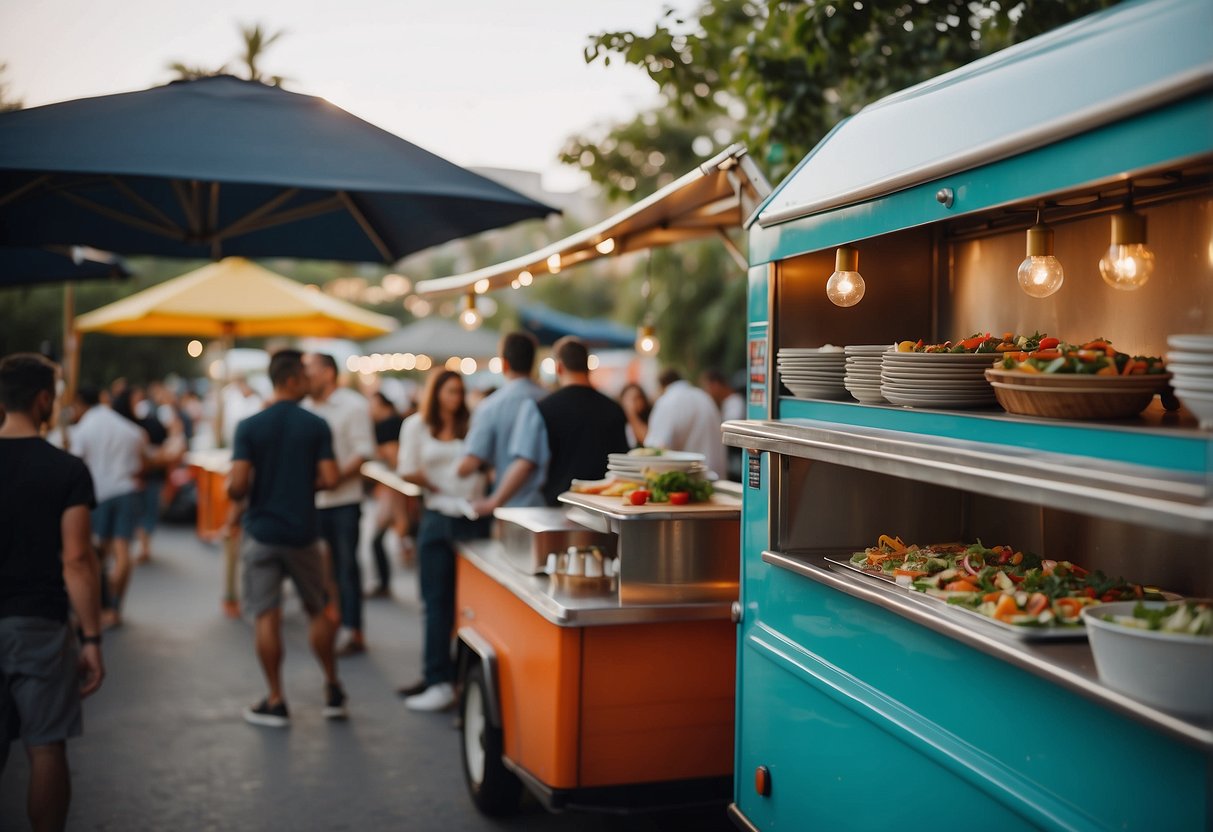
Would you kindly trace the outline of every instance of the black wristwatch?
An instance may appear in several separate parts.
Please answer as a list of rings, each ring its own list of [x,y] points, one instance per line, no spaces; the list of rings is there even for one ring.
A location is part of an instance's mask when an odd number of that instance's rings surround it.
[[[81,645],[94,644],[100,646],[102,641],[102,637],[100,633],[93,635],[85,635],[82,631],[78,631],[78,639]]]

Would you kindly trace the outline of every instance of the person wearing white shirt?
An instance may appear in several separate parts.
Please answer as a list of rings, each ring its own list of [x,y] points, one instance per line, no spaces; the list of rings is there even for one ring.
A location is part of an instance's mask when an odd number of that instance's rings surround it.
[[[332,489],[317,492],[316,498],[321,534],[329,550],[338,590],[341,623],[348,631],[347,641],[338,650],[339,657],[363,653],[366,648],[364,635],[362,578],[358,555],[362,500],[363,496],[361,470],[363,463],[375,457],[375,444],[369,403],[364,396],[348,388],[338,387],[337,365],[332,356],[318,353],[304,355],[311,395],[304,403],[305,408],[322,417],[330,427],[334,455],[338,468],[338,484]]]
[[[430,375],[419,411],[404,421],[401,429],[398,472],[402,478],[423,488],[423,512],[417,538],[419,581],[424,607],[423,679],[419,683],[398,690],[409,710],[442,711],[454,703],[455,668],[451,658],[450,637],[454,625],[455,605],[456,541],[486,536],[487,522],[476,521],[471,502],[483,495],[484,474],[461,477],[458,471],[466,453],[466,440],[470,418],[461,376],[455,371],[439,370]]]
[[[706,392],[682,379],[676,370],[668,369],[658,378],[664,390],[653,406],[645,442],[646,447],[696,452],[704,455],[706,467],[721,478],[727,474],[727,465],[720,432],[721,416],[715,402]]]
[[[103,562],[112,555],[113,563],[109,576],[109,607],[102,612],[103,626],[115,626],[121,622],[121,603],[126,591],[131,571],[130,545],[139,513],[139,477],[143,471],[146,435],[139,427],[100,402],[98,389],[83,386],[78,393],[78,404],[84,410],[70,436],[71,451],[85,462],[93,479],[97,505],[91,514],[91,527],[99,541]]]
[[[722,421],[741,420],[746,418],[745,398],[737,391],[732,388],[723,372],[715,368],[709,368],[700,375],[700,385],[712,398],[720,409]],[[725,450],[729,478],[738,481],[742,478],[742,449],[726,446]]]

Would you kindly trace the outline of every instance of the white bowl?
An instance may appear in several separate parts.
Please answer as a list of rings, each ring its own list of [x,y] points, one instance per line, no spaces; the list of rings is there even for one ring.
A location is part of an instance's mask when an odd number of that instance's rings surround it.
[[[1138,601],[1125,601],[1090,606],[1083,609],[1081,615],[1086,627],[1099,678],[1108,687],[1161,709],[1204,720],[1213,719],[1213,637],[1167,633],[1134,628],[1105,620],[1106,616],[1130,616]],[[1175,602],[1144,601],[1146,608],[1159,609]]]
[[[1176,395],[1184,406],[1196,417],[1202,429],[1213,429],[1213,393],[1195,390],[1180,383],[1174,387]]]

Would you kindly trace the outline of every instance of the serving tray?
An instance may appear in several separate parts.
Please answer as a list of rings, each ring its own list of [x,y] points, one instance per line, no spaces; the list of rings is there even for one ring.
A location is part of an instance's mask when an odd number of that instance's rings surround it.
[[[886,591],[898,592],[968,625],[985,626],[1024,641],[1050,641],[1087,639],[1087,632],[1082,624],[1059,624],[1039,626],[1025,626],[1009,624],[986,616],[974,610],[947,603],[946,599],[940,598],[897,584],[894,578],[862,569],[846,560],[824,557],[826,561],[833,565],[864,576],[886,587]]]

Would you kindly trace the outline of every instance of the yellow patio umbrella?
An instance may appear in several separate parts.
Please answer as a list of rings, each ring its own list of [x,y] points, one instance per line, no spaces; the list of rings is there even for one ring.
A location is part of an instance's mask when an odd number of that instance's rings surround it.
[[[75,324],[77,333],[95,332],[133,336],[194,336],[222,339],[225,355],[235,338],[281,336],[361,339],[390,332],[398,326],[396,320],[331,297],[268,270],[242,257],[228,257],[77,317]],[[222,396],[215,434],[220,435]],[[78,350],[80,337],[75,339]]]
[[[81,332],[101,332],[118,335],[194,336],[216,338],[287,336],[361,339],[390,332],[397,327],[396,319],[364,310],[274,273],[242,257],[228,257],[77,317],[76,329]]]

